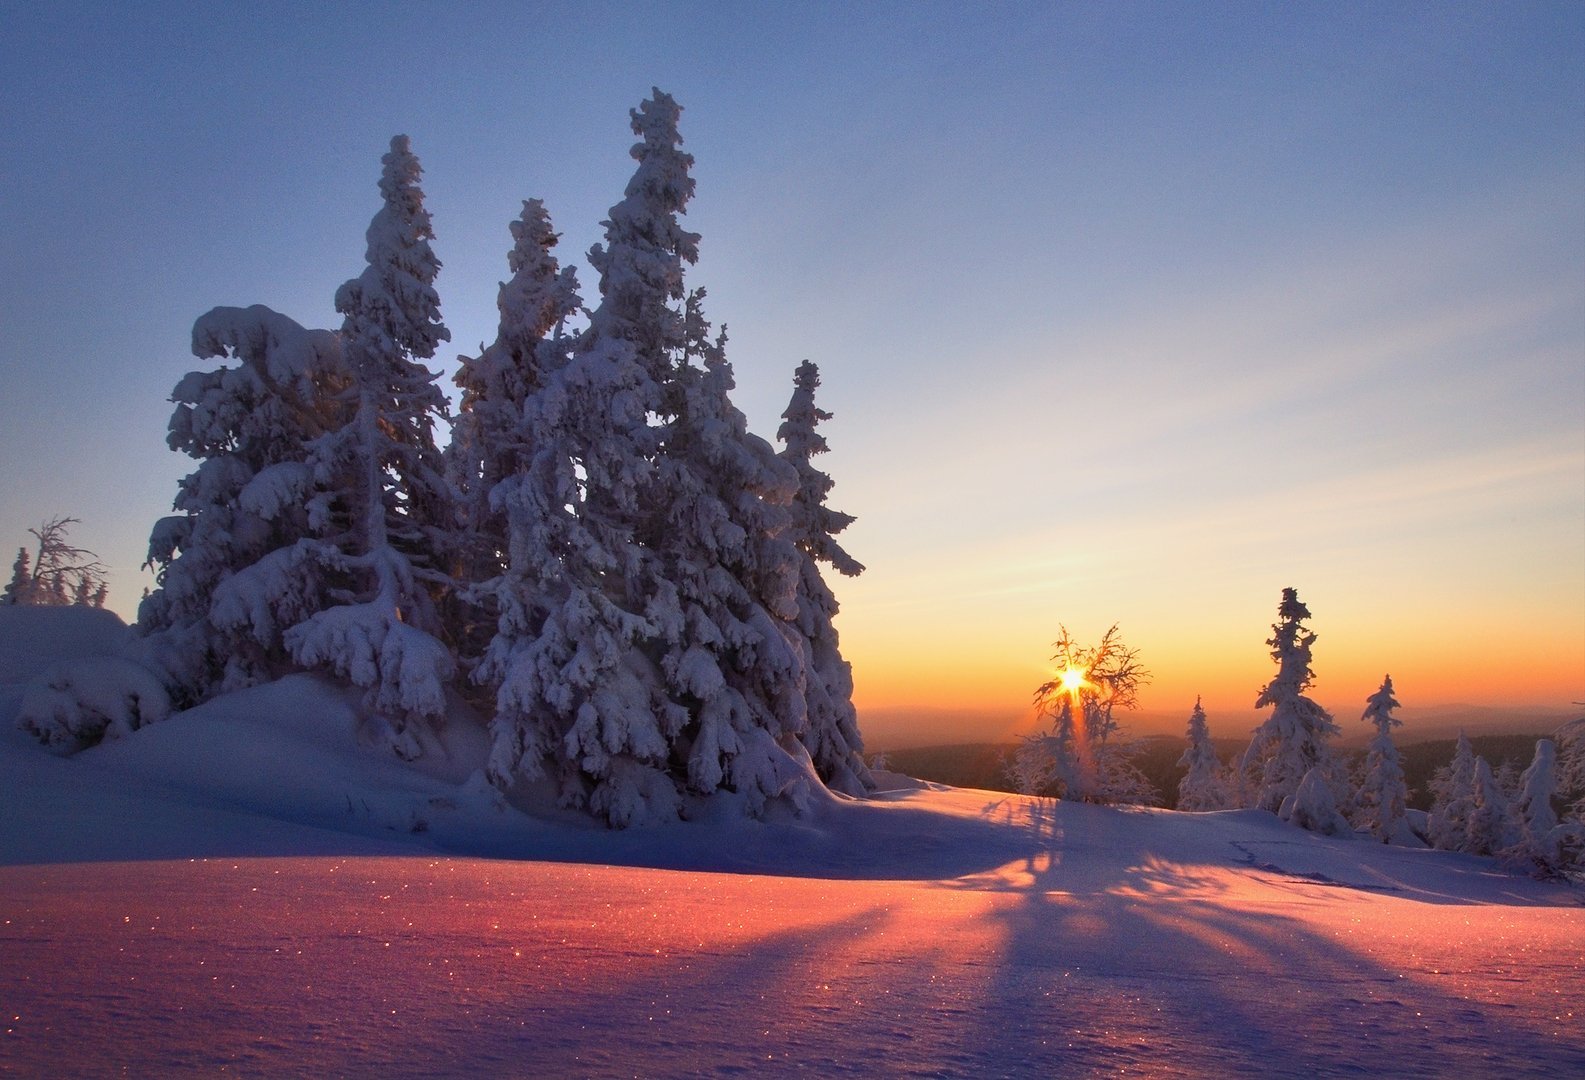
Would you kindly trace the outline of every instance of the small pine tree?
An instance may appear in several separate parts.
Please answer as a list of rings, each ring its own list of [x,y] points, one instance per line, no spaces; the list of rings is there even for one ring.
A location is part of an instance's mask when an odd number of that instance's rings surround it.
[[[1279,606],[1279,621],[1273,625],[1273,637],[1267,641],[1279,673],[1260,691],[1255,708],[1272,707],[1272,714],[1258,727],[1242,761],[1242,774],[1249,778],[1251,793],[1250,805],[1276,813],[1312,770],[1320,768],[1324,774],[1333,766],[1328,740],[1340,731],[1327,711],[1303,693],[1315,678],[1309,663],[1316,635],[1302,625],[1311,615],[1293,588],[1285,588]]]
[[[1428,821],[1429,839],[1433,847],[1446,850],[1463,851],[1467,843],[1469,821],[1474,809],[1476,770],[1476,757],[1466,734],[1460,730],[1454,756],[1449,765],[1438,769],[1430,782],[1433,804]]]
[[[1331,785],[1323,769],[1318,766],[1306,772],[1294,793],[1285,798],[1277,813],[1280,819],[1307,830],[1328,835],[1343,835],[1351,831],[1348,822],[1337,806]]]
[[[1199,812],[1227,809],[1228,796],[1222,777],[1222,768],[1211,739],[1206,716],[1198,697],[1189,718],[1187,732],[1188,746],[1177,764],[1187,770],[1178,786],[1178,809],[1182,811]]]
[[[1511,802],[1496,778],[1488,762],[1478,755],[1475,759],[1474,792],[1473,807],[1469,816],[1463,850],[1473,854],[1486,855],[1498,854],[1511,848],[1519,838]]]
[[[1572,805],[1572,813],[1575,819],[1585,825],[1585,717],[1563,725],[1556,734],[1555,740],[1558,753],[1558,781],[1562,798],[1575,800]]]
[[[1384,843],[1394,840],[1407,841],[1407,788],[1400,758],[1392,737],[1392,728],[1402,724],[1391,713],[1400,705],[1393,695],[1391,675],[1385,677],[1380,689],[1368,698],[1362,721],[1376,725],[1376,733],[1369,746],[1366,757],[1366,775],[1357,798],[1357,822]]]
[[[688,346],[668,388],[675,413],[666,426],[655,478],[664,494],[650,542],[668,587],[675,590],[676,615],[659,650],[668,696],[689,714],[679,742],[687,746],[688,787],[704,795],[724,787],[743,795],[749,812],[759,814],[768,800],[783,797],[801,803],[807,784],[798,739],[808,728],[807,659],[794,621],[800,555],[787,535],[788,505],[796,489],[797,475],[764,440],[747,432],[746,420],[729,399],[733,378],[722,334],[711,340],[702,310],[703,291],[694,292],[685,307]]]
[[[31,603],[33,588],[33,579],[30,566],[31,562],[29,553],[26,547],[20,547],[14,564],[12,577],[0,599],[0,604],[9,605],[23,605]]]

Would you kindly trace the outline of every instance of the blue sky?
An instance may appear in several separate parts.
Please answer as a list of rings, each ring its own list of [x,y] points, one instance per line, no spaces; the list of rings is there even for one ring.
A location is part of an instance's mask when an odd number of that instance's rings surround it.
[[[991,718],[1021,712],[1061,620],[1083,640],[1118,620],[1158,675],[1146,705],[1186,715],[1196,692],[1213,708],[1243,709],[1270,671],[1263,644],[1281,587],[1294,584],[1316,613],[1321,698],[1352,712],[1390,669],[1405,701],[1559,704],[1585,697],[1585,9],[1577,4],[633,4],[412,5],[8,5],[0,11],[0,172],[4,176],[0,541],[63,512],[114,569],[112,606],[134,612],[148,527],[166,510],[186,462],[163,447],[169,390],[187,369],[191,322],[211,306],[265,303],[309,325],[334,326],[333,291],[360,269],[382,150],[403,131],[424,163],[451,342],[438,367],[494,336],[494,292],[521,199],[541,196],[579,264],[631,171],[626,113],[656,85],[678,98],[699,190],[687,221],[704,239],[690,283],[708,288],[711,318],[729,324],[741,408],[770,437],[802,358],[822,365],[836,505],[858,516],[848,546],[871,570],[841,587],[844,641],[871,713],[935,706]]]

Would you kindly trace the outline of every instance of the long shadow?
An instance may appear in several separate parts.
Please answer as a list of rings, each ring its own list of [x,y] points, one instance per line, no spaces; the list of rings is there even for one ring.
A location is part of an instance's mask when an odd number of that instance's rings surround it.
[[[1538,959],[1532,976],[1554,984],[1534,992],[1494,984],[1512,977],[1514,959],[1505,952],[1442,989],[1414,949],[1443,944],[1416,923],[1415,906],[1394,911],[1394,925],[1371,924],[1384,910],[1369,892],[1343,896],[1312,881],[1285,879],[1252,866],[1250,889],[1227,885],[1227,867],[1182,866],[1165,853],[1136,860],[1094,858],[1084,853],[1116,836],[1106,819],[1120,811],[1045,802],[1030,806],[1027,828],[1043,849],[1017,873],[965,886],[999,888],[1014,899],[994,908],[1005,954],[974,1034],[977,1052],[989,1061],[1015,1043],[1021,1055],[1006,1063],[1008,1075],[1125,1071],[1200,1076],[1474,1076],[1498,1066],[1509,1076],[1585,1075],[1585,1044],[1563,1042],[1554,1019],[1585,1007],[1585,979],[1577,940],[1572,955]],[[1337,918],[1314,917],[1313,908],[1341,903],[1356,905],[1363,925],[1341,938]],[[1407,934],[1425,939],[1409,949],[1398,943],[1373,957],[1372,946]],[[1501,915],[1477,900],[1471,910],[1492,912],[1491,932],[1502,935]],[[1448,944],[1445,959],[1458,963],[1459,947]]]

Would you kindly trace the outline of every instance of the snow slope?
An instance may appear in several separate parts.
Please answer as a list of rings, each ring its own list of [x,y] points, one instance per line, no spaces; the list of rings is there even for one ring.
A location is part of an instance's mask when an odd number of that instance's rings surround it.
[[[417,1076],[503,1071],[515,1075],[732,1075],[752,1071],[853,1075],[1465,1076],[1585,1075],[1585,912],[1579,891],[1508,876],[1485,859],[1311,835],[1257,811],[1196,815],[1063,804],[903,782],[873,802],[829,798],[807,818],[745,823],[729,812],[665,828],[611,832],[569,817],[529,817],[505,806],[473,774],[484,744],[459,724],[422,774],[363,745],[347,695],[306,676],[229,697],[70,759],[35,748],[11,721],[29,663],[15,662],[14,623],[0,625],[0,1076],[202,1073]],[[64,636],[52,654],[116,649],[117,640]]]

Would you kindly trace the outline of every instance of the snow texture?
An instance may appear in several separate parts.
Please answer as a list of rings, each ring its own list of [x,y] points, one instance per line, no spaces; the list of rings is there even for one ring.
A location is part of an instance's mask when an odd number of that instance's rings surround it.
[[[1585,913],[1577,888],[1506,875],[1494,860],[1303,833],[1263,813],[1184,814],[947,789],[880,773],[885,790],[869,801],[816,797],[804,816],[751,821],[722,806],[691,821],[614,833],[541,802],[532,817],[504,800],[479,774],[489,745],[474,728],[453,724],[414,766],[392,760],[364,727],[356,693],[306,674],[228,695],[65,760],[50,755],[12,725],[22,677],[39,650],[25,634],[0,634],[0,784],[8,826],[0,834],[0,924],[6,937],[0,1067],[20,1075],[438,1075],[532,1070],[547,1075],[854,1074],[867,1075],[1158,1075],[1296,1077],[1363,1074],[1390,1062],[1393,1075],[1553,1077],[1585,1072],[1576,1019],[1585,1011]],[[95,653],[105,625],[89,619],[75,645],[56,627],[57,658]]]

